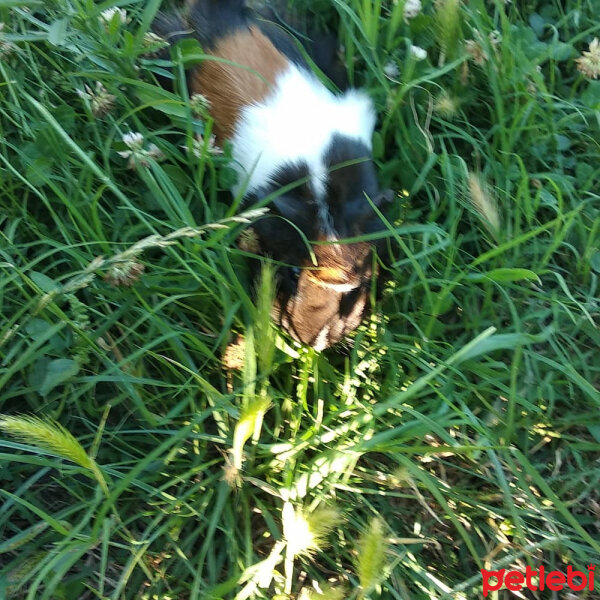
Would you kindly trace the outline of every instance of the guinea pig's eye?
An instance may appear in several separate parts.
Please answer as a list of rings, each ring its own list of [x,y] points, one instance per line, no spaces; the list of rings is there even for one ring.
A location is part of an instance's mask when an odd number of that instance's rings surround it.
[[[291,278],[294,283],[298,282],[300,276],[301,270],[299,267],[292,267],[291,266],[290,271]]]

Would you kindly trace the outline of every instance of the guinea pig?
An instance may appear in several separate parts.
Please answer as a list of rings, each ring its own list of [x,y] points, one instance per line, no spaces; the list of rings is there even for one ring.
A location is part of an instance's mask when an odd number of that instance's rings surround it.
[[[208,99],[217,144],[230,143],[238,182],[231,192],[243,195],[245,207],[271,196],[270,213],[253,225],[260,254],[272,258],[279,264],[273,317],[295,340],[323,351],[357,328],[368,308],[372,279],[377,275],[371,242],[343,243],[343,239],[373,232],[381,227],[372,205],[379,207],[391,200],[391,191],[380,191],[371,154],[376,115],[371,99],[361,91],[351,90],[334,95],[313,73],[294,39],[283,28],[262,19],[248,9],[244,0],[197,0],[189,6],[186,16],[160,14],[152,29],[172,42],[187,36],[196,37],[209,57],[188,73],[189,92],[202,94]]]

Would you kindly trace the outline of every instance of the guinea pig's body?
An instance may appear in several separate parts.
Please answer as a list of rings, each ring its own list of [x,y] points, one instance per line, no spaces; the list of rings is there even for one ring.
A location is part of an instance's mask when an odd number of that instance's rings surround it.
[[[339,240],[378,229],[374,212],[368,197],[377,205],[389,195],[379,191],[371,158],[371,140],[376,118],[371,101],[364,93],[352,90],[340,95],[331,93],[311,71],[294,41],[281,28],[253,17],[242,0],[198,0],[192,6],[186,23],[210,57],[188,75],[189,92],[203,94],[209,102],[217,144],[231,143],[234,165],[240,175],[233,194],[243,194],[245,203],[252,204],[272,194],[271,214],[254,225],[261,253],[285,265],[279,269],[277,298],[274,313],[279,322],[294,338],[319,350],[339,341],[358,326],[367,307],[373,268],[372,246],[368,243],[340,244]],[[166,19],[160,28],[172,27]]]

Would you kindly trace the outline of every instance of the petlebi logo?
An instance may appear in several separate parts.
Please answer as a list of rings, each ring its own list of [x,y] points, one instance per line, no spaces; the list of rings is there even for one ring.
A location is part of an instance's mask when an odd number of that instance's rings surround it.
[[[576,592],[587,590],[593,591],[595,589],[594,578],[595,565],[587,565],[587,571],[576,570],[569,564],[566,573],[556,570],[547,572],[543,565],[536,569],[527,566],[524,573],[522,571],[501,569],[496,571],[481,569],[483,580],[483,596],[487,597],[490,591],[497,591],[504,587],[510,591],[520,592],[524,587],[532,591],[561,591],[566,588]]]

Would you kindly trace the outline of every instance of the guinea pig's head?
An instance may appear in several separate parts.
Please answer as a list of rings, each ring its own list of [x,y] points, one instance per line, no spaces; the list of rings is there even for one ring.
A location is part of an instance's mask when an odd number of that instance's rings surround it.
[[[352,244],[312,245],[316,267],[311,258],[305,259],[300,267],[283,267],[280,271],[278,292],[273,309],[273,315],[284,329],[295,339],[318,350],[326,348],[340,341],[359,326],[368,308],[373,272],[373,254],[371,245],[365,242]]]
[[[279,264],[276,277],[277,293],[273,307],[273,318],[297,341],[321,350],[338,342],[358,327],[369,308],[372,285],[378,269],[375,257],[375,245],[367,241],[345,243],[344,239],[372,233],[383,227],[373,207],[381,207],[391,200],[391,192],[378,190],[371,161],[364,161],[331,171],[327,179],[325,194],[319,199],[305,166],[299,165],[287,168],[278,174],[275,189],[287,191],[278,195],[270,204],[271,212],[253,225],[256,240],[255,251],[274,260]]]

